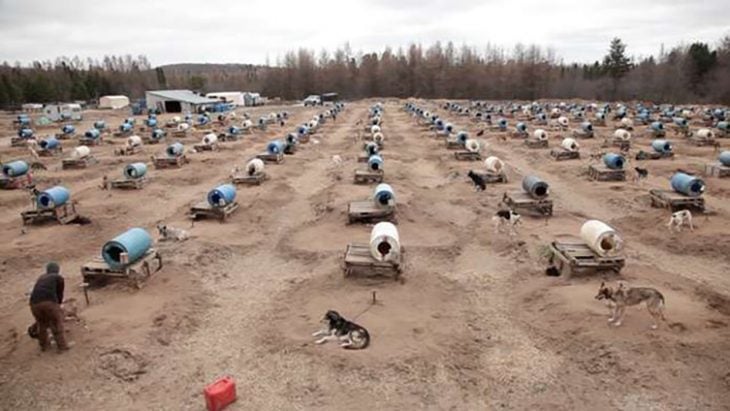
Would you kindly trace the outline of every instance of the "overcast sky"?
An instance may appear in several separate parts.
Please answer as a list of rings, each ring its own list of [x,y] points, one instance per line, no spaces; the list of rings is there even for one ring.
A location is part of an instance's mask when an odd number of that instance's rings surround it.
[[[61,55],[99,58],[106,54],[145,54],[154,65],[185,62],[236,63],[264,64],[268,56],[272,63],[286,51],[301,48],[332,50],[348,41],[353,51],[382,51],[387,44],[395,48],[417,42],[428,45],[436,41],[453,41],[457,46],[465,43],[480,48],[489,43],[511,48],[518,42],[551,47],[567,62],[591,62],[604,56],[611,37],[620,36],[628,45],[628,52],[635,57],[658,53],[662,43],[668,48],[678,44],[702,41],[715,45],[722,36],[730,35],[730,0],[680,0],[658,1],[632,0],[549,0],[355,0],[349,1],[301,0],[279,1],[247,0],[243,1],[137,0],[0,0],[0,61],[25,63],[38,59],[52,59]]]

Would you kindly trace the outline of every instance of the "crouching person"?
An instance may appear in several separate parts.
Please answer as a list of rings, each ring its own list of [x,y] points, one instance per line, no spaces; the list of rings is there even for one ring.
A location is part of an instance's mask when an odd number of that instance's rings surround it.
[[[58,264],[54,262],[49,262],[46,266],[46,273],[40,276],[36,282],[32,291],[30,299],[30,305],[31,311],[36,321],[36,328],[37,336],[41,350],[46,351],[49,346],[48,329],[50,328],[55,340],[59,352],[68,350],[69,346],[66,342],[64,332],[64,314],[61,305],[63,301],[64,291],[64,278],[59,274],[60,268]]]

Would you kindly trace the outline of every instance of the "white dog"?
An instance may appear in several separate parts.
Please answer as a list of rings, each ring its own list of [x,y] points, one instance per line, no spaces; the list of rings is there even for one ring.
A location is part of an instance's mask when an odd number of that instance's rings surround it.
[[[692,213],[688,210],[682,210],[672,213],[669,221],[667,225],[670,231],[677,230],[675,231],[680,232],[683,225],[688,225],[691,231],[695,230],[694,229],[692,219]]]
[[[184,241],[188,239],[189,235],[187,231],[180,229],[167,226],[162,224],[158,224],[157,227],[159,233],[162,241],[170,241],[168,240],[177,241]]]
[[[332,158],[332,163],[333,163],[335,167],[339,167],[343,162],[343,160],[340,155],[333,155]]]

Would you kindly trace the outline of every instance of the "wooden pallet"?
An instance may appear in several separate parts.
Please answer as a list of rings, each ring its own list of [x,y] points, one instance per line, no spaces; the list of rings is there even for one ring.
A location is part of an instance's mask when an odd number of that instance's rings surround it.
[[[354,171],[354,183],[359,184],[382,183],[384,178],[384,172],[381,170],[377,171],[365,170],[358,170],[360,169]]]
[[[271,154],[267,152],[263,153],[259,153],[256,157],[260,159],[266,163],[272,163],[279,164],[283,162],[284,160],[284,154],[282,153],[275,154]]]
[[[673,152],[661,152],[649,151],[649,152],[641,150],[636,154],[635,158],[640,161],[643,160],[656,160],[675,157]]]
[[[484,179],[486,183],[490,184],[491,183],[507,183],[508,179],[506,173],[502,172],[500,173],[496,173],[489,171],[479,171],[471,170],[476,174]]]
[[[24,188],[32,185],[32,176],[30,172],[22,176],[16,177],[7,177],[0,175],[0,189],[5,189],[7,190]]]
[[[357,162],[362,163],[367,163],[369,159],[370,156],[367,154],[360,154],[357,159]]]
[[[308,143],[310,139],[310,136],[307,134],[306,134],[298,137],[298,142],[301,143]]]
[[[58,155],[62,153],[62,149],[63,148],[59,147],[58,148],[50,149],[51,150],[45,149],[39,149],[37,152],[38,155],[42,157],[53,157]]]
[[[373,200],[369,200],[365,201],[357,201],[349,203],[348,208],[348,223],[375,223],[383,221],[394,221],[395,207],[382,207],[375,204]]]
[[[84,283],[91,285],[102,285],[109,281],[120,280],[126,281],[137,288],[141,288],[146,280],[163,267],[161,255],[154,249],[150,249],[145,255],[135,262],[122,268],[116,269],[111,268],[101,257],[97,257],[92,261],[85,264],[81,267],[81,272]]]
[[[156,144],[158,144],[162,142],[167,138],[163,136],[162,138],[158,139],[154,139],[150,137],[146,136],[144,137],[142,137],[143,143],[147,145]]]
[[[504,194],[502,201],[507,207],[518,212],[522,210],[526,212],[530,212],[544,216],[553,216],[553,201],[550,199],[536,199],[523,192],[511,192]]]
[[[696,210],[701,212],[705,212],[705,201],[702,196],[694,197],[689,197],[671,190],[650,189],[649,191],[651,202],[653,207],[662,208],[668,208],[673,212],[685,209]]]
[[[190,135],[191,130],[189,127],[189,129],[181,131],[179,130],[175,130],[170,132],[171,137],[176,138],[185,138]]]
[[[134,134],[134,130],[130,130],[130,131],[123,132],[119,131],[115,131],[112,135],[117,138],[123,138],[132,136]]]
[[[218,136],[219,141],[224,142],[235,142],[240,140],[243,138],[241,134],[234,135],[232,134],[222,134]]]
[[[249,175],[244,173],[235,174],[231,176],[231,182],[234,184],[255,185],[259,185],[268,178],[267,174],[265,172],[261,172],[253,175]]]
[[[448,138],[445,141],[446,148],[452,150],[464,149],[464,144],[456,139]]]
[[[61,206],[49,209],[34,209],[21,212],[21,217],[24,225],[35,224],[51,220],[56,221],[60,224],[65,225],[75,220],[79,217],[75,207],[77,202],[70,201]]]
[[[526,139],[523,143],[529,148],[535,149],[544,148],[548,148],[548,140],[544,140]]]
[[[602,257],[598,255],[585,244],[580,242],[556,242],[550,243],[550,249],[552,253],[550,260],[551,265],[559,269],[563,277],[570,278],[574,272],[580,271],[584,273],[594,273],[602,271],[612,270],[618,274],[625,265],[625,257],[621,256]]]
[[[66,170],[67,169],[86,169],[89,165],[94,164],[98,162],[92,154],[88,156],[83,158],[77,159],[62,159],[62,169]]]
[[[93,146],[97,146],[102,144],[103,142],[103,137],[101,136],[95,139],[83,137],[79,138],[78,143],[78,145]]]
[[[562,148],[556,148],[551,150],[550,154],[552,158],[556,161],[564,161],[574,159],[580,159],[580,155],[579,151],[573,151],[567,150],[561,147]]]
[[[631,140],[624,140],[617,138],[613,138],[611,142],[611,146],[616,147],[617,147],[623,150],[627,150],[631,148]]]
[[[454,152],[455,159],[461,161],[480,161],[482,160],[482,156],[479,152],[461,151],[456,151],[458,152]]]
[[[236,201],[223,207],[211,207],[206,200],[193,206],[190,209],[189,217],[194,220],[201,218],[211,218],[218,219],[223,222],[236,210],[240,207]]]
[[[713,146],[716,144],[714,139],[699,138],[695,136],[690,136],[687,140],[690,144],[698,147],[709,146]]]
[[[598,165],[590,165],[588,169],[589,180],[590,179],[594,181],[626,181],[626,174],[624,169],[617,170],[609,169],[604,165],[600,164]]]
[[[202,144],[196,144],[192,147],[198,152],[207,151],[215,151],[219,150],[219,145],[214,143],[215,144],[204,144],[200,143]]]
[[[128,156],[136,154],[143,152],[143,146],[139,145],[141,146],[125,146],[121,148],[117,149],[114,150],[114,154],[118,156]]]
[[[135,179],[128,179],[110,180],[104,177],[103,185],[105,189],[141,189],[145,186],[148,181],[146,176],[141,178]]]
[[[725,178],[730,177],[730,167],[725,166],[718,162],[714,163],[708,164],[705,165],[705,175],[712,177]]]
[[[571,131],[571,134],[573,138],[584,139],[593,138],[594,136],[594,132],[586,132],[582,130],[579,130],[575,129]]]
[[[77,138],[77,134],[74,132],[75,133],[68,134],[60,133],[55,135],[56,139],[61,140],[68,140],[75,139]]]
[[[369,244],[348,244],[344,258],[344,276],[347,277],[357,274],[368,277],[375,277],[380,276],[391,277],[395,280],[399,280],[402,273],[402,258],[398,261],[380,262],[371,256]],[[401,249],[401,254],[403,253],[403,249]]]
[[[174,157],[169,157],[165,156],[161,157],[152,157],[153,163],[156,169],[179,168],[188,162],[187,157],[184,155]]]

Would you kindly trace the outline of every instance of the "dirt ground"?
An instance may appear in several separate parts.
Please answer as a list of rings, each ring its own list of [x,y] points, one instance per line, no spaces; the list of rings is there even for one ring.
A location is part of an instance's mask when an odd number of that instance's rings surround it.
[[[507,163],[510,181],[476,193],[465,174],[483,164],[456,161],[444,144],[402,110],[403,100],[384,103],[385,180],[396,190],[398,227],[405,254],[404,280],[342,278],[343,255],[348,242],[367,242],[371,226],[347,223],[347,203],[368,198],[374,187],[351,182],[362,143],[356,139],[373,101],[354,102],[281,165],[266,165],[270,179],[259,186],[237,188],[240,209],[223,224],[213,221],[188,222],[187,209],[274,138],[283,136],[322,108],[270,107],[249,110],[255,120],[263,112],[289,110],[292,118],[284,128],[275,126],[223,145],[220,151],[191,154],[191,163],[177,170],[150,170],[151,183],[140,191],[100,190],[102,175],[120,176],[123,165],[134,160],[145,161],[164,146],[145,146],[145,153],[127,158],[112,155],[122,138],[92,149],[101,162],[85,170],[61,170],[59,158],[43,158],[48,170],[35,173],[40,188],[60,182],[70,189],[81,213],[93,222],[87,225],[41,225],[23,229],[19,213],[30,205],[27,191],[0,191],[0,395],[0,410],[204,410],[203,387],[222,375],[234,376],[239,398],[230,410],[361,409],[719,410],[730,409],[730,181],[706,177],[708,216],[695,215],[696,231],[673,234],[666,229],[669,211],[650,207],[648,188],[668,188],[668,178],[676,168],[698,170],[717,155],[712,148],[693,147],[674,136],[676,159],[641,162],[651,173],[646,182],[591,182],[586,179],[587,156],[613,129],[598,128],[599,139],[581,140],[583,159],[555,163],[544,149],[529,149],[519,140],[498,141],[496,131],[483,134],[486,155],[497,155]],[[140,291],[119,283],[89,291],[91,305],[84,304],[79,267],[99,254],[104,242],[135,225],[154,233],[157,221],[189,230],[193,237],[182,243],[158,243],[166,265]],[[627,266],[620,275],[545,277],[545,246],[557,237],[576,236],[583,221],[595,217],[615,227],[626,241]],[[68,284],[67,298],[76,298],[81,322],[67,322],[68,336],[76,344],[67,354],[43,353],[24,332],[32,320],[25,295],[49,259],[59,261]],[[522,176],[534,172],[550,184],[556,214],[550,219],[526,217],[515,239],[494,235],[491,219],[505,191],[520,190]],[[643,307],[629,309],[625,323],[618,328],[607,325],[608,309],[593,298],[602,279],[658,288],[665,295],[669,325],[650,331],[650,317]],[[344,351],[334,344],[314,345],[311,337],[327,309],[334,309],[368,328],[373,344],[364,351]],[[0,155],[3,160],[28,157],[24,149],[10,148],[11,114],[0,118]],[[473,134],[482,127],[438,107],[438,101],[418,101]],[[125,113],[89,111],[79,132],[103,117],[112,128],[118,126]],[[635,137],[634,150],[648,148],[649,137]],[[551,148],[560,145],[559,133],[551,132]],[[346,161],[338,168],[330,159],[337,153]],[[190,146],[203,134],[184,140]],[[55,125],[39,134],[57,132]]]

